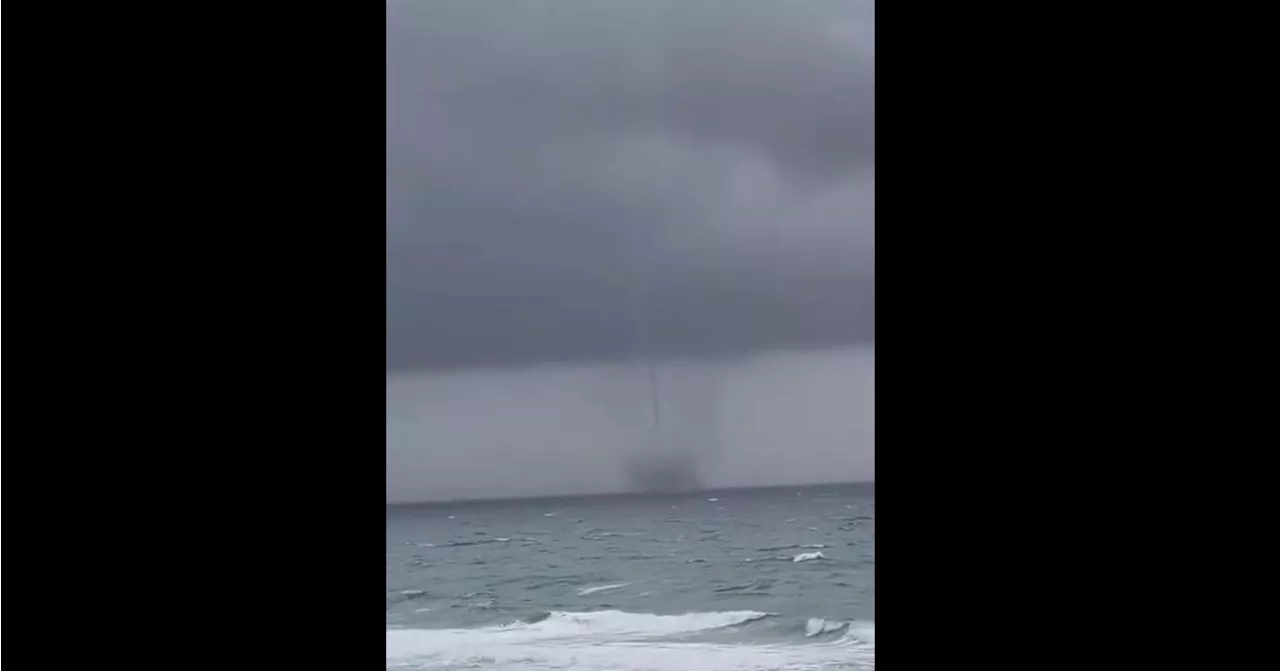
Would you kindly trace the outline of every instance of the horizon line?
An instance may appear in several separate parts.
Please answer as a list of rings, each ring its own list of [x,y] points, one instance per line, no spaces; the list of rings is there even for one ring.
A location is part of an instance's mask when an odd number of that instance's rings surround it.
[[[666,492],[633,491],[522,496],[442,499],[429,500],[386,502],[387,509],[398,508],[500,503],[505,504],[554,500],[602,499],[635,497],[662,498],[677,496],[689,496],[710,493],[721,493],[751,491],[757,492],[775,490],[867,486],[875,486],[875,480],[864,481],[838,481],[796,484],[704,488]]]

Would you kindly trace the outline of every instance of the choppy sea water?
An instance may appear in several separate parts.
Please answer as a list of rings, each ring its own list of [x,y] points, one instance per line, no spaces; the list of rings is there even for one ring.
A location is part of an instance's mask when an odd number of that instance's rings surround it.
[[[388,669],[570,669],[628,671],[703,670],[802,670],[874,668],[874,486],[852,485],[702,493],[389,507],[387,514],[386,664]]]

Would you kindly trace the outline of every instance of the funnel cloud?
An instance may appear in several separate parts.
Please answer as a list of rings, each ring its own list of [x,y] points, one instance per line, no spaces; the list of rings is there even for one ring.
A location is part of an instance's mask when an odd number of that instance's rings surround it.
[[[689,454],[651,440],[649,405],[632,399],[643,396],[643,372],[626,364],[593,364],[394,375],[387,378],[387,497],[389,502],[600,493],[677,488],[665,476],[682,485],[691,474],[648,476],[644,468],[662,469],[662,458],[644,458],[667,447],[673,464],[688,465]],[[689,424],[674,416],[671,434],[693,437],[681,445],[697,455],[696,484],[708,488],[842,481],[874,480],[874,355],[869,349],[851,348],[837,351],[768,355],[741,360],[721,370],[714,430],[720,445],[708,454],[697,438],[712,431],[705,416]]]
[[[875,335],[875,5],[869,0],[519,0],[388,0],[386,7],[386,327],[388,500],[722,486],[868,478],[873,470],[869,388]]]

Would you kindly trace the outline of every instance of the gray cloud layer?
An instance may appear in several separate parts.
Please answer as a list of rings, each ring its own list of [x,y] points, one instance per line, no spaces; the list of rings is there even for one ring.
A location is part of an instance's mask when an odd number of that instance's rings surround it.
[[[390,0],[387,8],[387,370],[620,359],[645,346],[669,356],[709,357],[777,347],[808,347],[874,340],[874,3],[863,0],[512,0]],[[648,332],[649,345],[637,343],[637,334]]]

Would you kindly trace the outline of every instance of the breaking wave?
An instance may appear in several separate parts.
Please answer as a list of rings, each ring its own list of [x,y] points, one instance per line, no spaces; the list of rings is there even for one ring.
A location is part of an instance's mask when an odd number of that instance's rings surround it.
[[[579,596],[583,596],[620,589],[631,584],[629,583],[619,583],[613,584],[595,586],[583,588],[577,591]]]
[[[757,626],[766,627],[778,617],[755,611],[710,612],[663,615],[617,611],[575,612],[556,611],[508,624],[466,629],[389,629],[386,633],[387,667],[438,670],[463,668],[516,670],[557,668],[673,671],[691,669],[704,671],[765,670],[874,669],[874,623],[813,619],[781,627],[793,634],[783,639],[754,633]]]

